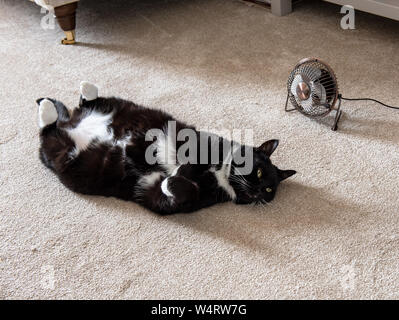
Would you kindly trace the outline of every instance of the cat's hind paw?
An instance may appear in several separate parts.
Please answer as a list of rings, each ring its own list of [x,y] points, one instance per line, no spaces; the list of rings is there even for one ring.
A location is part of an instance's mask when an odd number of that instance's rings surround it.
[[[39,127],[42,128],[48,125],[53,123],[57,120],[58,116],[58,114],[55,106],[53,102],[48,99],[38,99],[37,102],[39,106],[38,114],[39,118]]]
[[[86,101],[90,101],[94,100],[98,98],[98,87],[93,84],[87,81],[82,81],[80,84],[80,91],[82,98],[86,100]]]

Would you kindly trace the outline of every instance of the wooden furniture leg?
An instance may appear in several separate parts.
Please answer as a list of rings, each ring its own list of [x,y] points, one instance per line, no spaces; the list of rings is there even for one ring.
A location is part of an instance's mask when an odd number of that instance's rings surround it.
[[[75,43],[75,39],[76,17],[76,10],[79,2],[73,2],[68,4],[60,6],[54,8],[54,12],[58,22],[61,28],[64,32],[66,36],[61,42],[62,44],[66,45]]]
[[[271,0],[271,10],[273,14],[280,16],[286,15],[292,12],[292,0]]]

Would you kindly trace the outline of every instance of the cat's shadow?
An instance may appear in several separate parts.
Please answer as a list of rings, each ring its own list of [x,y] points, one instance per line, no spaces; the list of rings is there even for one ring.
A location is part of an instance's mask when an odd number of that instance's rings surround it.
[[[250,205],[240,206],[232,203],[222,204],[190,214],[179,214],[164,218],[199,232],[206,233],[211,237],[224,240],[234,245],[269,254],[273,254],[274,250],[273,245],[269,245],[273,233],[277,237],[282,237],[297,234],[305,233],[309,230],[316,231],[331,227],[348,228],[348,220],[354,220],[350,224],[356,223],[356,217],[351,217],[351,213],[360,208],[352,204],[348,203],[341,199],[336,198],[324,191],[292,181],[288,181],[280,185],[280,189],[275,199],[270,205],[262,206],[254,206]],[[276,255],[281,253],[275,251]]]
[[[160,217],[134,203],[122,201],[119,205],[119,213],[131,217],[133,208],[139,214],[151,215],[165,223],[176,224],[181,227],[192,229],[197,234],[205,234],[209,238],[227,242],[234,246],[268,255],[281,255],[285,253],[278,252],[272,242],[279,241],[287,237],[299,236],[308,232],[321,232],[327,228],[338,228],[343,231],[347,228],[349,233],[355,224],[359,223],[358,215],[352,213],[361,210],[364,216],[370,213],[367,208],[360,208],[357,204],[349,203],[347,199],[340,198],[332,194],[325,188],[321,189],[301,184],[293,180],[286,180],[279,186],[279,190],[273,202],[268,205],[237,205],[233,203],[223,203],[188,214],[176,214],[168,216]],[[97,206],[105,208],[114,207],[116,199],[81,195],[86,201],[95,202]]]

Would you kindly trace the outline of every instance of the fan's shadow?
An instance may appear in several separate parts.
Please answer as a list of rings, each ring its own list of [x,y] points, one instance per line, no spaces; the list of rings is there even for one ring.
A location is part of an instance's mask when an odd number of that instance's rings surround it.
[[[397,121],[388,120],[374,119],[366,119],[354,116],[347,115],[343,114],[341,121],[341,125],[338,130],[343,133],[349,135],[365,139],[371,140],[375,140],[397,144],[399,143],[399,133],[398,129],[399,125],[399,116]]]
[[[393,121],[392,118],[388,119],[378,119],[366,118],[356,115],[351,115],[341,109],[342,111],[342,115],[338,123],[338,128],[336,132],[343,134],[361,138],[363,139],[376,140],[384,142],[394,143],[399,144],[399,132],[397,129],[399,126],[399,116],[397,121]],[[332,130],[335,119],[336,111],[334,110],[324,118],[311,118],[309,119],[323,126],[327,129]]]

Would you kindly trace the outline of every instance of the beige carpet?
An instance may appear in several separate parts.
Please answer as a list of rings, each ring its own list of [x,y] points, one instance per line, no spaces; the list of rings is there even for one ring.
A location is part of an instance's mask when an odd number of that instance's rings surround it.
[[[319,1],[303,2],[290,16],[279,18],[262,9],[231,0],[152,1],[81,1],[78,16],[78,46],[58,45],[63,33],[59,30],[44,30],[40,27],[41,9],[28,1],[2,0],[0,15],[0,285],[0,297],[13,299],[96,298],[116,299],[183,298],[318,299],[399,298],[399,112],[370,103],[343,103],[344,115],[338,133],[329,129],[330,117],[320,124],[297,113],[285,114],[286,80],[291,69],[300,58],[317,55],[329,62],[336,70],[343,94],[349,97],[370,96],[398,105],[399,23],[363,13],[356,14],[356,31],[340,30],[339,7]],[[107,198],[84,196],[70,192],[37,160],[38,136],[36,98],[46,96],[58,98],[70,106],[78,102],[78,83],[84,79],[97,83],[103,95],[118,95],[152,107],[163,109],[200,128],[254,128],[256,144],[273,137],[282,142],[272,159],[282,168],[298,170],[298,175],[282,185],[274,202],[265,208],[224,204],[189,215],[157,216],[135,204]]]

